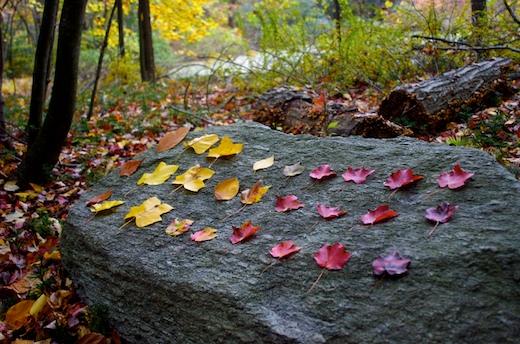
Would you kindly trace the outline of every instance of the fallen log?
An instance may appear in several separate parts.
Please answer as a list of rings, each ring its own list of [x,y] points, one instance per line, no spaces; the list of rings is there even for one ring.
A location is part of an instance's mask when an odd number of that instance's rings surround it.
[[[462,108],[466,107],[474,109],[483,105],[489,105],[490,100],[494,98],[497,92],[503,95],[513,94],[513,90],[508,82],[506,72],[512,60],[505,58],[498,58],[493,60],[473,64],[463,68],[457,69],[418,83],[397,87],[382,101],[378,112],[380,116],[395,123],[406,125],[412,129],[416,134],[425,131],[444,131],[447,123],[455,122]]]

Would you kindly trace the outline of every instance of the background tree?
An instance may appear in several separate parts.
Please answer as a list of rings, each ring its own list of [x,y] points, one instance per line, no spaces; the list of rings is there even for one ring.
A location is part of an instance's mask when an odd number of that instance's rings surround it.
[[[64,0],[60,21],[55,73],[53,89],[48,112],[41,128],[33,143],[28,146],[27,153],[18,170],[19,179],[23,182],[31,182],[42,184],[49,178],[51,170],[57,162],[71,125],[76,103],[76,97],[79,55],[82,30],[86,4],[88,0]]]
[[[59,0],[46,0],[38,40],[35,56],[35,60],[33,70],[33,78],[29,118],[26,130],[29,146],[33,143],[41,127],[46,97],[46,92],[48,84],[51,63],[52,49],[54,41],[54,34],[59,4]]]
[[[139,0],[138,11],[140,54],[141,77],[143,82],[155,82],[155,63],[153,47],[152,33],[150,17],[150,7],[149,0]]]

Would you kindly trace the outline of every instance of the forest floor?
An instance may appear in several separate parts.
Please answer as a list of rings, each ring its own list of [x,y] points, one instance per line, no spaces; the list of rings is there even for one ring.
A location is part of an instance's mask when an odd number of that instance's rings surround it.
[[[188,123],[196,127],[215,125],[229,125],[249,119],[254,98],[247,93],[215,87],[208,92],[187,91],[179,92],[180,86],[173,83],[152,87],[117,87],[100,92],[92,119],[87,122],[84,115],[77,117],[53,174],[53,180],[45,185],[34,185],[28,190],[21,190],[12,178],[24,154],[23,127],[27,117],[29,98],[23,95],[6,97],[8,118],[14,149],[0,151],[0,259],[0,343],[122,343],[119,335],[110,329],[107,320],[107,310],[99,307],[87,307],[75,294],[73,282],[65,276],[61,263],[59,247],[59,237],[70,206],[97,180],[137,155],[155,145],[165,133]],[[489,152],[515,176],[520,179],[520,95],[515,93],[511,98],[498,100],[495,107],[461,113],[461,123],[451,123],[445,131],[417,137],[422,140],[477,148]],[[361,112],[374,112],[384,95],[372,89],[361,88],[345,92],[347,101]],[[88,106],[87,95],[79,100],[78,113],[86,113]]]

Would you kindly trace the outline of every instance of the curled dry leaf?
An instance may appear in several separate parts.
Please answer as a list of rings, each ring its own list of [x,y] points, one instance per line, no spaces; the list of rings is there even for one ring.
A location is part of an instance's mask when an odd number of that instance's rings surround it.
[[[240,242],[249,237],[259,230],[260,228],[253,225],[251,220],[247,222],[243,223],[241,227],[239,228],[234,226],[232,227],[233,231],[233,233],[230,238],[232,244],[236,244]]]
[[[229,200],[235,197],[237,194],[239,190],[239,183],[238,179],[234,178],[230,178],[219,183],[215,188],[214,194],[216,199],[219,200]]]
[[[265,159],[260,160],[254,163],[253,168],[254,171],[260,170],[261,169],[265,169],[272,166],[274,163],[274,155],[270,157]]]
[[[271,186],[267,186],[263,187],[261,186],[262,182],[262,180],[258,180],[253,186],[251,189],[247,189],[241,192],[241,203],[246,204],[251,204],[259,202]]]
[[[208,227],[200,231],[198,231],[190,235],[191,240],[198,242],[211,240],[217,236],[216,232],[218,231],[214,228]]]
[[[449,221],[451,217],[458,208],[460,206],[451,206],[449,202],[445,201],[436,208],[427,208],[425,216],[428,220],[436,222],[436,224],[427,236],[430,237],[434,232],[437,227],[438,227],[439,223],[445,223]]]
[[[204,134],[203,136],[196,138],[195,138],[188,142],[183,144],[188,148],[190,147],[193,148],[196,154],[201,154],[203,153],[219,140],[219,139],[218,135],[214,134]]]
[[[305,167],[300,164],[302,163],[299,162],[293,165],[287,166],[284,167],[283,173],[286,177],[290,177],[298,175],[302,173],[305,169]]]
[[[185,219],[180,221],[176,217],[175,220],[171,222],[165,230],[166,234],[170,235],[174,237],[186,232],[189,230],[194,221],[189,219]]]
[[[111,189],[90,199],[86,202],[86,206],[92,205],[93,204],[102,202],[108,199],[112,195],[113,191],[112,189]]]
[[[138,168],[144,160],[143,158],[142,160],[140,160],[128,161],[123,164],[120,169],[120,176],[129,176],[133,174]]]
[[[182,127],[176,130],[166,133],[161,139],[156,149],[156,153],[160,153],[176,146],[181,142],[182,142],[189,132],[191,128],[187,127]]]

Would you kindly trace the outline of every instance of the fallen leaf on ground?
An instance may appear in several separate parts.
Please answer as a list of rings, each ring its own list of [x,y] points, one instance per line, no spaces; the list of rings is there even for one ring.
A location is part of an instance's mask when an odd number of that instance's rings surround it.
[[[326,177],[335,176],[336,172],[331,171],[330,166],[331,165],[325,164],[319,166],[310,173],[310,177],[320,180]]]
[[[23,300],[12,306],[8,309],[5,315],[4,323],[10,326],[13,331],[15,331],[19,329],[25,325],[30,321],[31,316],[29,312],[35,302],[34,300]]]
[[[328,219],[341,216],[347,213],[349,211],[344,210],[340,210],[340,207],[336,207],[326,206],[319,203],[317,206],[317,210],[318,212],[323,218]]]
[[[265,159],[260,160],[254,163],[253,168],[254,171],[260,170],[261,169],[265,169],[272,166],[274,163],[274,155],[270,157]]]
[[[284,197],[275,196],[277,197],[277,201],[275,206],[275,210],[278,212],[285,212],[290,210],[294,210],[305,206],[305,204],[298,202],[297,201],[298,197],[294,195],[288,195]]]
[[[176,130],[166,133],[161,139],[156,149],[156,153],[160,153],[176,146],[181,142],[182,142],[189,132],[191,128],[187,127],[182,127]]]
[[[101,334],[97,333],[88,333],[75,342],[75,344],[106,344],[107,342],[106,337]]]
[[[125,203],[124,201],[114,200],[116,201],[106,201],[102,203],[99,203],[93,204],[90,208],[91,211],[97,213],[103,211],[108,210],[114,207],[121,205]]]
[[[196,138],[195,138],[188,142],[183,144],[188,148],[190,147],[193,148],[196,154],[201,154],[203,153],[219,140],[219,139],[218,135],[214,134],[204,134],[203,136]]]
[[[237,154],[241,152],[243,148],[243,143],[233,143],[230,137],[224,136],[221,141],[220,145],[218,147],[210,149],[207,158],[216,158],[233,155]]]
[[[299,162],[293,165],[287,166],[284,167],[283,173],[286,177],[290,177],[298,175],[302,173],[305,169],[305,167],[300,164],[302,163]]]
[[[163,203],[156,197],[151,197],[138,206],[132,207],[123,219],[135,219],[136,225],[138,227],[144,227],[159,221],[162,221],[161,215],[174,209],[170,205]]]
[[[168,165],[164,162],[160,162],[156,168],[152,173],[144,173],[137,183],[139,185],[143,184],[152,185],[159,185],[163,183],[173,174],[178,170],[179,166],[177,165]]]
[[[237,194],[239,190],[239,183],[238,179],[234,178],[230,178],[219,183],[215,188],[214,194],[216,199],[219,200],[229,200],[235,197]]]
[[[378,222],[380,222],[386,219],[398,216],[399,214],[393,210],[389,209],[389,205],[380,205],[380,206],[373,210],[368,210],[370,211],[366,214],[361,216],[361,219],[364,224],[368,224],[372,225]]]
[[[448,172],[442,172],[440,176],[437,180],[438,183],[441,188],[445,188],[447,185],[449,189],[455,189],[460,187],[464,185],[466,180],[472,177],[475,173],[466,172],[461,169],[460,165],[461,164],[457,162],[452,171]]]
[[[17,182],[15,181],[7,181],[4,185],[4,190],[9,192],[13,192],[19,189],[19,186],[17,186]]]
[[[114,190],[109,190],[105,192],[90,199],[86,202],[86,206],[92,205],[93,204],[102,202],[108,199],[112,195],[113,191]]]
[[[166,233],[167,234],[174,237],[186,232],[189,230],[194,221],[189,219],[185,219],[180,221],[176,217],[175,220],[171,222],[168,226],[165,231]]]
[[[236,244],[240,242],[249,237],[260,229],[260,227],[257,227],[252,224],[252,220],[247,222],[243,223],[241,227],[239,228],[234,226],[232,227],[233,231],[233,233],[230,237],[232,244]]]
[[[427,208],[425,216],[428,220],[436,222],[436,224],[428,235],[429,238],[433,233],[440,223],[445,223],[449,221],[451,217],[458,208],[460,206],[451,206],[449,202],[445,201],[436,208]]]
[[[190,235],[190,238],[194,241],[198,242],[211,240],[217,236],[216,232],[218,231],[214,228],[208,227],[200,231],[198,231]]]
[[[368,175],[372,174],[375,170],[367,170],[363,168],[359,168],[353,169],[349,167],[348,167],[346,171],[342,176],[345,181],[352,181],[357,184],[361,184],[361,183],[365,182],[366,179]]]
[[[133,174],[138,168],[144,160],[143,158],[142,160],[140,160],[128,161],[123,164],[120,169],[120,176],[129,176]]]
[[[184,186],[184,188],[190,191],[197,192],[201,189],[205,187],[204,180],[209,179],[215,173],[213,170],[206,168],[202,168],[197,164],[189,169],[184,173],[176,177],[172,184],[179,184]]]
[[[413,175],[413,171],[409,168],[407,169],[399,170],[391,174],[391,175],[384,184],[386,186],[393,190],[412,183],[423,178],[423,176],[417,175]]]
[[[271,186],[266,186],[262,187],[261,184],[262,184],[262,180],[258,180],[253,186],[251,189],[247,189],[241,192],[241,203],[246,204],[251,204],[259,202]]]
[[[325,270],[341,270],[344,264],[351,258],[352,254],[346,251],[344,246],[340,243],[336,243],[331,246],[331,245],[326,244],[319,249],[313,256],[316,262],[319,266],[323,268],[319,276],[311,287],[307,292],[306,295],[315,287],[321,278]]]
[[[285,241],[283,242],[278,244],[272,248],[269,252],[274,258],[283,258],[288,256],[301,250],[301,247],[295,246],[293,241]]]
[[[387,273],[390,275],[396,275],[403,274],[407,272],[407,268],[410,263],[410,260],[401,257],[397,251],[383,257],[379,256],[378,255],[372,264],[373,270],[374,275],[381,275]]]

